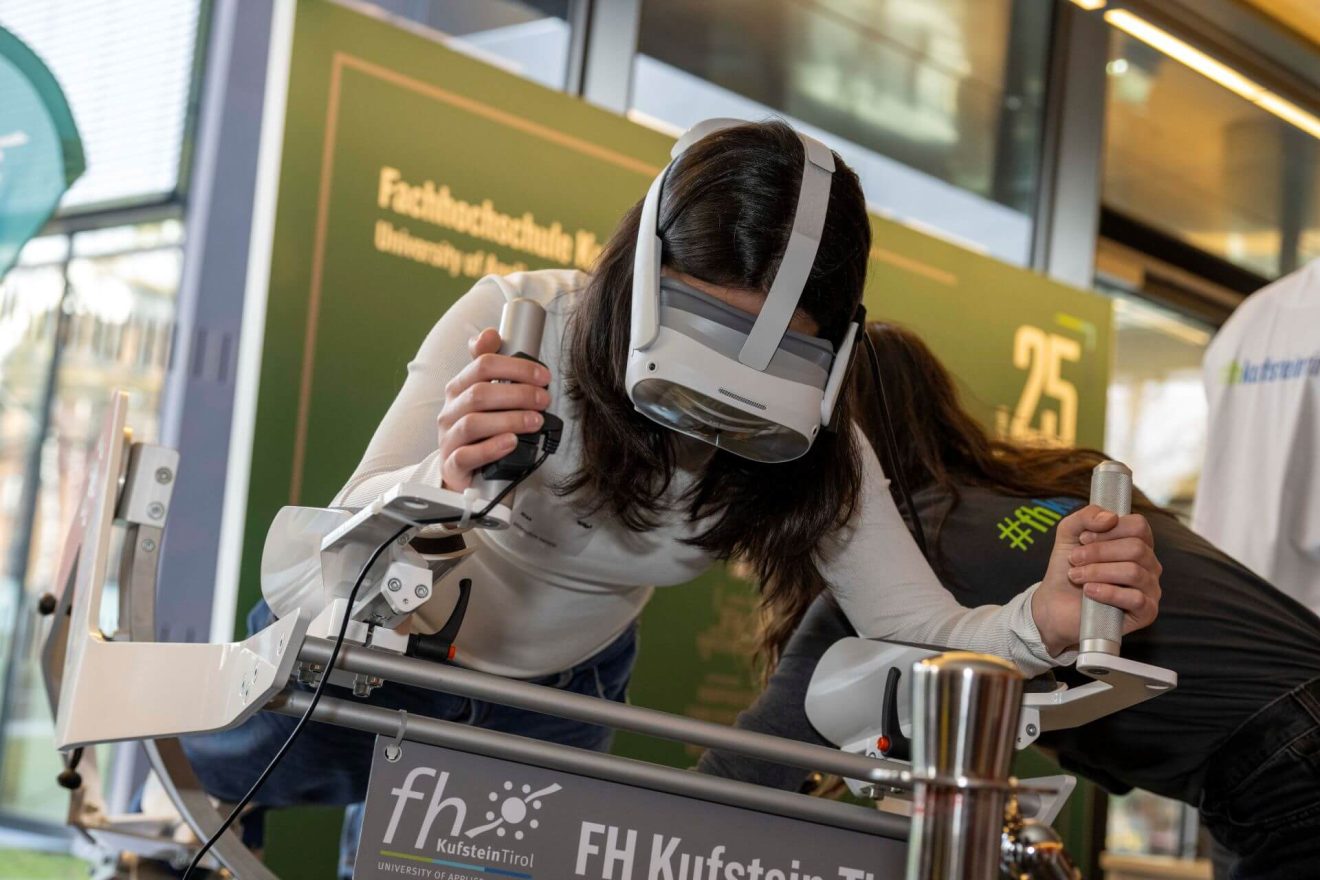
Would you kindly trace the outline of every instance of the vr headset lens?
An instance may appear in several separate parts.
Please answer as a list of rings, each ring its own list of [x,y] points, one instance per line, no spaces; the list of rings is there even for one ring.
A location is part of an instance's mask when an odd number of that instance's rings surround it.
[[[811,442],[798,433],[774,422],[758,417],[692,389],[662,380],[653,379],[640,381],[633,389],[633,400],[638,411],[665,427],[754,461],[769,463],[788,461],[804,455]]]

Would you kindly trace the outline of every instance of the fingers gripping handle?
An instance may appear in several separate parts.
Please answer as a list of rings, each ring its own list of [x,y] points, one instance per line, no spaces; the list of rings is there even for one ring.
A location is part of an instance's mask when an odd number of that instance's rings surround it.
[[[503,308],[499,330],[501,341],[500,354],[528,359],[540,363],[540,351],[546,318],[545,309],[537,302],[527,298],[520,297],[507,301]],[[534,467],[543,447],[548,452],[553,452],[558,444],[562,424],[558,418],[548,412],[543,414],[544,421],[540,430],[518,436],[518,442],[514,450],[499,460],[486,465],[480,474],[484,479],[482,486],[489,494],[495,494],[496,484],[501,486]]]
[[[1118,656],[1122,639],[1123,610],[1083,596],[1081,614],[1079,650],[1083,653],[1092,652]],[[1126,465],[1115,461],[1105,461],[1095,467],[1092,477],[1090,502],[1120,516],[1131,513],[1132,473]]]

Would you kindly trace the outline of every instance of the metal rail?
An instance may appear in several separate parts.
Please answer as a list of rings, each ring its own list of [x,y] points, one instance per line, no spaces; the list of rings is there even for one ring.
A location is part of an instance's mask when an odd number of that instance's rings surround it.
[[[705,747],[725,750],[771,762],[892,786],[911,787],[904,765],[645,708],[609,701],[457,667],[346,644],[341,651],[335,668],[366,674],[398,683]],[[330,660],[333,642],[308,636],[300,650],[298,659],[323,666]]]
[[[857,806],[644,762],[422,716],[408,715],[403,727],[403,738],[456,750],[647,789],[863,832],[897,840],[907,840],[910,821],[905,817]],[[399,712],[345,699],[322,697],[311,717],[315,720],[391,737],[400,733]],[[311,693],[290,688],[284,692],[285,702],[273,701],[269,711],[300,718],[311,702]]]

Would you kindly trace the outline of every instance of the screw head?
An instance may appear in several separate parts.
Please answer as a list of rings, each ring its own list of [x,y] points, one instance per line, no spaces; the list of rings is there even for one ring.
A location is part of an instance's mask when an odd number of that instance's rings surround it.
[[[148,538],[143,540],[141,547],[144,552],[151,553],[156,549],[156,542],[152,539]]]
[[[1034,724],[1029,724],[1026,726],[1026,730],[1029,736],[1034,736],[1037,734],[1038,730],[1037,726]]]
[[[158,502],[154,502],[149,505],[147,512],[152,519],[160,519],[164,516],[165,510],[164,505]]]
[[[399,591],[402,587],[402,581],[398,578],[390,578],[387,583],[387,586],[390,591],[395,592]]]
[[[155,477],[158,483],[163,485],[171,482],[173,478],[173,473],[169,468],[161,467],[155,471]]]
[[[420,599],[424,599],[428,597],[430,592],[429,586],[419,585],[415,589],[415,595]]]

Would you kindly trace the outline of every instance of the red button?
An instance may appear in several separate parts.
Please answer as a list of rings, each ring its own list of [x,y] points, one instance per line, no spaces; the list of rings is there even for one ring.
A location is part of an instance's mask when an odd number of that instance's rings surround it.
[[[877,747],[881,754],[887,754],[892,745],[891,739],[887,736],[883,735],[877,738]]]

